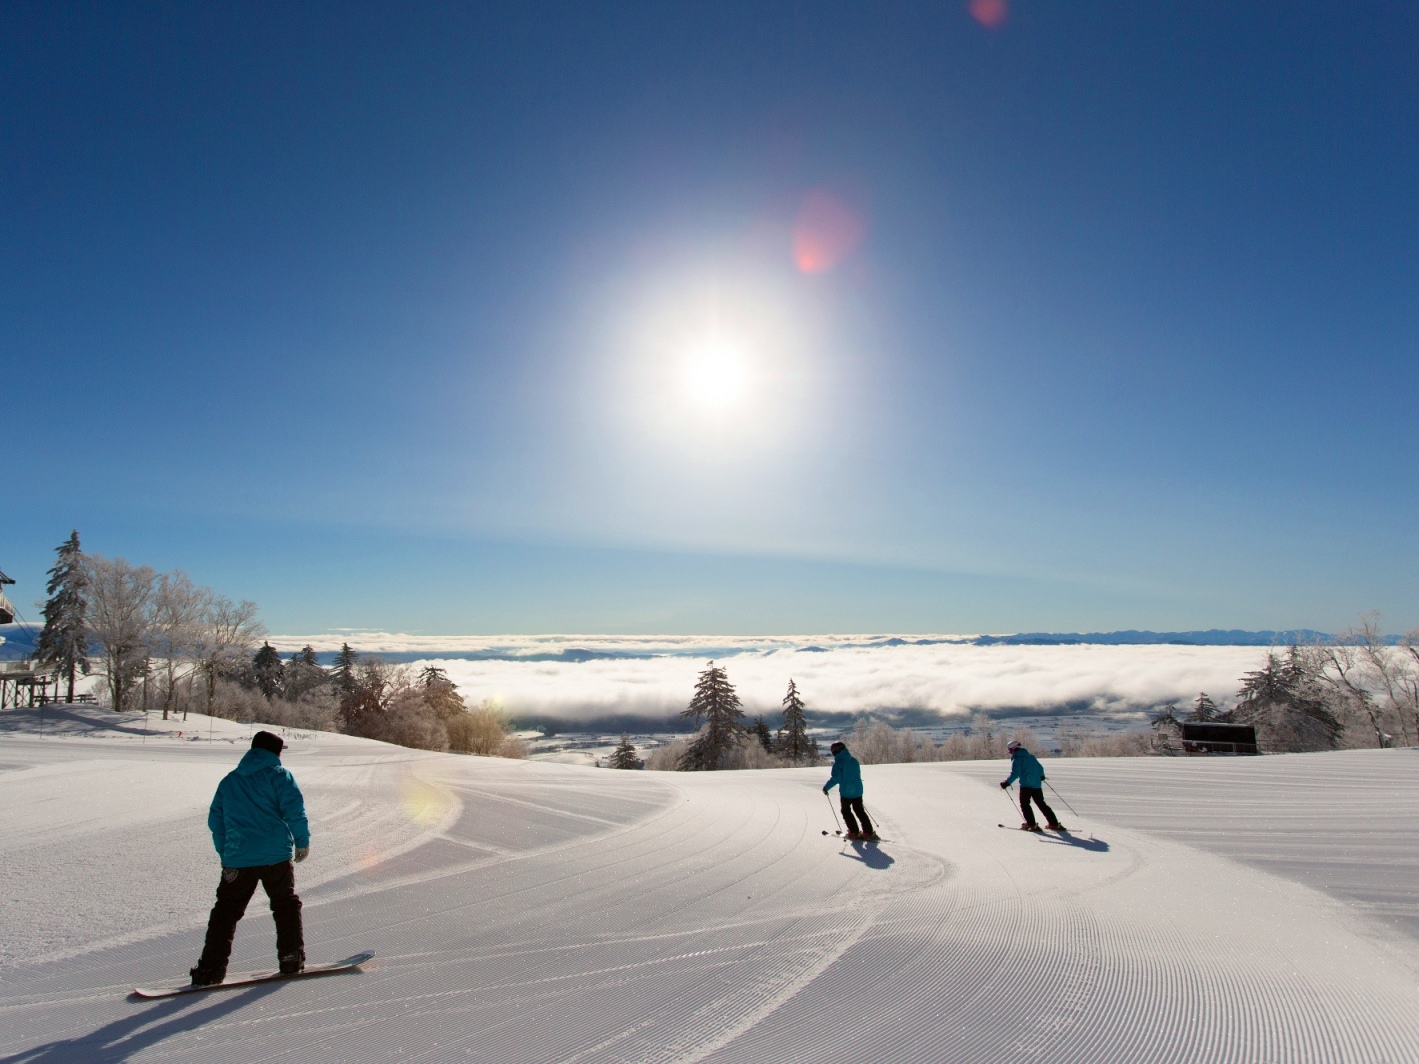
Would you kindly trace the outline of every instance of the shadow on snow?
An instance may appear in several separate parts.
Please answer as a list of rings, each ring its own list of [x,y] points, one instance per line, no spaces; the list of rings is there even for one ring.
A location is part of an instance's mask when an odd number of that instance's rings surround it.
[[[281,987],[279,982],[228,995],[201,1008],[192,1008],[201,999],[190,996],[159,1001],[143,1011],[123,1017],[89,1034],[55,1041],[0,1059],[0,1064],[117,1064],[158,1044],[171,1036],[195,1029],[257,1001]]]
[[[893,858],[875,845],[870,845],[858,840],[849,840],[853,852],[843,851],[843,856],[860,861],[869,868],[881,870],[890,867],[894,862]]]

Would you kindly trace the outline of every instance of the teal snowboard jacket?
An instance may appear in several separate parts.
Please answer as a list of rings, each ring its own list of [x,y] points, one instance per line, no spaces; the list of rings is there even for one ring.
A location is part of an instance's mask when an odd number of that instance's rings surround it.
[[[302,794],[290,771],[283,767],[278,756],[267,750],[251,749],[219,785],[209,810],[208,824],[216,850],[224,868],[248,868],[281,863],[292,859],[294,847],[308,847],[311,842]]]
[[[1006,781],[1007,785],[1018,778],[1022,787],[1038,789],[1042,787],[1045,777],[1045,773],[1039,760],[1022,747],[1011,754],[1011,773]]]
[[[864,792],[859,762],[846,748],[834,755],[834,762],[830,779],[823,789],[825,794],[835,785],[839,787],[841,798],[861,798]]]

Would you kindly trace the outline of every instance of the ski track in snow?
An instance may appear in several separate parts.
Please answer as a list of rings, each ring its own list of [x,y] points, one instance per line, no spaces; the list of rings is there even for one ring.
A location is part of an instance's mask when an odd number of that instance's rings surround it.
[[[316,848],[298,871],[312,961],[376,951],[361,973],[143,1003],[125,998],[130,987],[178,978],[195,959],[218,868],[205,834],[205,804],[241,750],[232,744],[150,744],[8,735],[0,739],[0,858],[6,967],[0,970],[0,1063],[135,1061],[488,1061],[665,1064],[697,1062],[1136,1061],[1419,1061],[1419,968],[1414,961],[1415,829],[1391,814],[1419,800],[1419,756],[1407,750],[1225,761],[1047,761],[1051,778],[1085,817],[1074,841],[1002,831],[1001,765],[866,766],[867,806],[893,844],[853,846],[819,833],[833,824],[819,789],[827,769],[707,774],[622,773],[560,765],[423,754],[335,736],[300,744],[286,758],[308,796]],[[239,929],[232,971],[268,966],[274,934],[260,890]]]

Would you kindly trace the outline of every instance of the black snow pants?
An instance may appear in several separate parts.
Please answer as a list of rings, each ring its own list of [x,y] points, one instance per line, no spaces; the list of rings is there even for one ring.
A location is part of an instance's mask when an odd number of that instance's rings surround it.
[[[1057,817],[1044,799],[1043,788],[1026,787],[1021,785],[1019,799],[1026,824],[1035,826],[1036,822],[1030,802],[1034,802],[1045,817],[1047,824],[1054,824],[1058,823]]]
[[[271,865],[242,868],[223,868],[216,894],[216,902],[211,912],[203,951],[197,967],[206,972],[225,974],[236,927],[253,895],[258,881],[264,886],[276,926],[278,958],[297,955],[304,959],[301,902],[295,891],[293,862],[287,861]]]
[[[863,799],[861,796],[852,798],[842,797],[840,801],[843,819],[849,832],[865,834],[875,834],[872,824],[865,810]]]

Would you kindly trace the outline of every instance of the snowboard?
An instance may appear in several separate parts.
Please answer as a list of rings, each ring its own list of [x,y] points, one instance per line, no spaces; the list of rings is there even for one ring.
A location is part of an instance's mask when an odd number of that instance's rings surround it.
[[[374,956],[374,952],[362,952],[338,962],[307,966],[299,973],[285,976],[278,971],[253,972],[230,975],[222,982],[203,986],[194,986],[189,983],[171,984],[167,986],[150,988],[138,987],[132,991],[135,996],[148,999],[173,997],[186,994],[216,991],[265,983],[296,980],[356,969]]]

